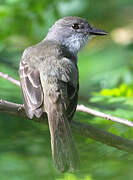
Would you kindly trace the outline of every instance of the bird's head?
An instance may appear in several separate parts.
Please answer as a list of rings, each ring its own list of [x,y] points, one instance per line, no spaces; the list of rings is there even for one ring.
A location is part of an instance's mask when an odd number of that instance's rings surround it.
[[[104,31],[93,27],[84,19],[79,17],[65,17],[61,19],[60,19],[57,21],[55,23],[50,29],[47,35],[46,39],[51,40],[55,40],[62,44],[63,45],[65,45],[71,52],[76,53],[90,41],[93,36],[98,35],[105,35],[108,33]]]

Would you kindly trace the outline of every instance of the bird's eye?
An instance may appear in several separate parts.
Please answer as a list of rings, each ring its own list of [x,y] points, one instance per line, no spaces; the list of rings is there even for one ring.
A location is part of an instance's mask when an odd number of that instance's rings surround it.
[[[79,29],[79,24],[76,23],[72,25],[72,28],[75,29]]]

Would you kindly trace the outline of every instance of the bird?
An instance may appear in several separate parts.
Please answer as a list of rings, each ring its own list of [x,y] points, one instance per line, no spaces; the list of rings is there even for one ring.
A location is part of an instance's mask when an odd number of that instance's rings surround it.
[[[78,59],[77,55],[80,50],[91,40],[93,36],[100,35],[106,35],[108,32],[92,27],[86,19],[80,17],[72,16],[67,16],[69,17],[64,17],[56,21],[54,25],[50,28],[45,38],[40,42],[36,44],[25,49],[21,57],[19,71],[21,88],[22,92],[24,107],[28,118],[32,119],[33,117],[40,118],[44,111],[47,115],[48,121],[51,138],[51,146],[53,159],[55,166],[60,172],[64,172],[69,171],[73,172],[79,169],[80,163],[79,156],[75,145],[70,126],[70,123],[73,118],[74,114],[76,110],[78,100],[79,82],[79,75],[77,63]]]

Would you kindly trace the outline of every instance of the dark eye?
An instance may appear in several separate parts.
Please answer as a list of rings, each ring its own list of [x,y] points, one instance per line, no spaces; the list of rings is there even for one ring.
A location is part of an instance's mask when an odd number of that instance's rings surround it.
[[[72,25],[72,28],[75,29],[79,29],[79,24],[76,23]]]

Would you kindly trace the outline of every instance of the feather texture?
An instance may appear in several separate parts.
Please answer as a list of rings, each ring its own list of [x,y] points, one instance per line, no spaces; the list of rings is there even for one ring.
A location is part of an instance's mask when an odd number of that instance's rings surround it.
[[[69,170],[73,171],[79,168],[79,160],[78,155],[73,139],[71,129],[69,123],[73,116],[76,109],[78,97],[78,71],[75,57],[67,52],[64,46],[60,46],[57,42],[46,41],[38,44],[25,50],[21,60],[19,72],[24,104],[26,113],[29,118],[33,118],[35,115],[38,119],[42,114],[44,110],[47,113],[51,137],[51,141],[52,153],[55,164],[58,170],[62,172]]]
[[[25,61],[25,58],[24,58],[21,60],[19,72],[20,74],[20,80],[21,88],[23,96],[24,104],[26,113],[29,118],[32,119],[34,115],[38,118],[42,115],[43,111],[43,106],[42,108],[43,100],[43,95],[42,88],[40,80],[40,75],[38,70],[36,69],[31,68]]]

